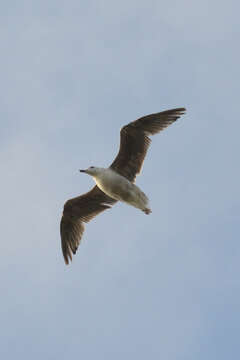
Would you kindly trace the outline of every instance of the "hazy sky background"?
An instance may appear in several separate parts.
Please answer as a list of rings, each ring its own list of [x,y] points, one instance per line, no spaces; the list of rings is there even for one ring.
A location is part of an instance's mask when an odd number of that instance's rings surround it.
[[[56,1],[22,1],[6,1],[0,8],[0,61],[1,71],[0,94],[1,124],[0,138],[1,190],[1,268],[0,353],[2,359],[115,359],[220,360],[239,358],[240,313],[239,308],[240,296],[239,259],[240,255],[239,230],[240,197],[239,142],[240,125],[239,106],[239,3],[235,1],[109,1]],[[120,127],[142,115],[180,106],[187,107],[187,115],[153,139],[142,173],[136,182],[151,199],[152,215],[147,216],[134,208],[120,204],[100,215],[87,226],[83,241],[72,264],[66,268],[61,254],[59,226],[63,205],[66,200],[90,189],[93,183],[91,178],[78,173],[78,169],[93,165],[108,166],[118,151]]]

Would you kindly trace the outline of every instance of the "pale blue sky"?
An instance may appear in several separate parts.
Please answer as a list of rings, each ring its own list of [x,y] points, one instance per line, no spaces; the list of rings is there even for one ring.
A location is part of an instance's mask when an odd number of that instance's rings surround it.
[[[0,96],[1,120],[1,239],[1,318],[0,351],[2,359],[68,359],[72,358],[95,359],[148,359],[187,360],[238,359],[240,355],[239,342],[240,325],[239,234],[240,195],[239,190],[239,54],[239,3],[235,1],[117,1],[23,1],[2,3],[0,14],[0,63],[1,69]],[[108,166],[118,151],[120,127],[140,116],[179,106],[187,107],[187,115],[153,139],[142,173],[136,182],[151,199],[152,215],[148,216],[133,208],[120,204],[100,215],[87,226],[81,246],[71,265],[66,268],[61,254],[59,228],[63,204],[67,199],[87,191],[93,184],[91,178],[78,173],[78,169],[91,165]]]

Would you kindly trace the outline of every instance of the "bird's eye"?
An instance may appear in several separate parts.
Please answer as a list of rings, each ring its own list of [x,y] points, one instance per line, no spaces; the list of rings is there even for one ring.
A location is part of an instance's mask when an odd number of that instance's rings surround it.
[[[92,165],[90,168],[94,168]]]

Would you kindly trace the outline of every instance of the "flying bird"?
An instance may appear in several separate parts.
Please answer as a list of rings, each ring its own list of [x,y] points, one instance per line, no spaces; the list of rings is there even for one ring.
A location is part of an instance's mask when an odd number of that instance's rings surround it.
[[[66,265],[72,259],[72,255],[76,253],[84,231],[84,223],[87,223],[97,215],[103,211],[112,207],[117,201],[121,201],[141,210],[146,214],[150,214],[149,200],[142,190],[135,184],[136,175],[140,173],[147,151],[151,142],[149,136],[157,133],[164,129],[175,121],[186,112],[185,108],[177,108],[148,115],[131,122],[122,128],[120,132],[120,149],[113,163],[107,168],[96,167],[92,166],[85,170],[80,170],[80,172],[85,173],[93,177],[96,184],[90,191],[82,195],[69,200],[65,203],[62,217],[60,225],[61,241],[63,255]]]

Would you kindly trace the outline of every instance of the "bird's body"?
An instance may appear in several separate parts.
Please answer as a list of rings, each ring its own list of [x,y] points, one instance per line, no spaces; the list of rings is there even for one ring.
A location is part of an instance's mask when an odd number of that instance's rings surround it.
[[[84,223],[88,223],[90,220],[103,211],[112,207],[118,201],[124,202],[141,210],[148,215],[151,211],[149,207],[147,196],[135,185],[136,175],[140,173],[148,148],[151,142],[149,136],[159,132],[177,120],[185,112],[185,108],[177,108],[145,116],[124,126],[121,130],[120,148],[117,156],[109,168],[88,167],[88,169],[79,171],[89,174],[94,178],[96,185],[87,193],[72,199],[68,200],[65,204],[60,226],[63,256],[67,265],[72,258],[72,254],[75,254],[80,243],[84,230]]]
[[[152,211],[148,207],[148,199],[146,195],[140,190],[140,188],[126,178],[119,174],[115,171],[110,168],[94,168],[98,170],[95,175],[92,175],[98,187],[106,194],[110,197],[116,200],[122,201],[143,211],[148,214]]]

